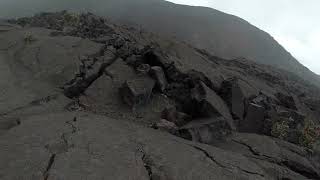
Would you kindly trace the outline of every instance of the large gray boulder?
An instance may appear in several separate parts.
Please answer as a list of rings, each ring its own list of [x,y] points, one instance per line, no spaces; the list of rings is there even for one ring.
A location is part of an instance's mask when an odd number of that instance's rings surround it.
[[[232,117],[231,115],[228,107],[222,98],[219,96],[205,84],[202,81],[200,84],[193,89],[192,90],[192,98],[200,105],[201,113],[202,116],[213,117],[221,116],[230,121],[231,122],[232,121]]]
[[[147,104],[149,101],[152,93],[153,87],[154,89],[155,84],[154,80],[146,76],[142,77],[139,77],[139,78],[126,81],[123,85],[119,90],[119,92],[124,102],[128,105],[132,107],[136,107],[138,106]]]
[[[239,126],[239,130],[240,132],[255,133],[259,134],[262,132],[265,122],[265,118],[266,112],[265,108],[256,104],[250,103],[248,106],[247,112],[245,117],[244,120],[240,121]]]
[[[168,83],[166,77],[166,76],[162,68],[163,67],[158,66],[154,66],[152,67],[151,68],[151,72],[150,70],[151,77],[153,77],[156,81],[157,86],[160,91],[160,92],[164,92]]]
[[[244,119],[245,117],[245,113],[248,107],[249,102],[252,98],[256,97],[259,93],[259,91],[255,88],[246,82],[242,80],[238,79],[229,79],[224,81],[221,88],[220,93],[222,96],[227,102],[228,106],[229,106],[234,117],[240,121]]]

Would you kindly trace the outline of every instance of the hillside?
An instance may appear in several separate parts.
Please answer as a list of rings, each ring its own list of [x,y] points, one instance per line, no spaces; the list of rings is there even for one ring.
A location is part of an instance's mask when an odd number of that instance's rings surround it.
[[[320,104],[319,89],[294,74],[269,66],[242,59],[227,60],[181,42],[164,38],[148,32],[142,32],[138,29],[113,23],[93,14],[74,14],[63,11],[56,13],[42,13],[36,16],[1,22],[0,27],[0,128],[0,180],[38,179],[53,180],[60,179],[77,180],[82,179],[95,180],[99,179],[180,180],[216,180],[251,179],[271,180],[286,179],[299,180],[320,178],[320,149],[318,140],[320,136],[319,124]]]
[[[217,56],[227,58],[225,59],[245,58],[260,63],[275,66],[296,74],[304,79],[313,83],[320,87],[320,78],[315,74],[301,64],[268,34],[248,23],[240,18],[209,8],[178,5],[161,0],[100,0],[88,1],[84,0],[58,1],[49,1],[29,0],[28,2],[19,0],[8,1],[0,3],[0,16],[27,15],[42,11],[53,11],[67,9],[79,11],[88,11],[111,18],[118,23],[128,24],[131,26],[141,27],[149,31],[154,32],[167,37],[175,37],[181,41],[185,41],[197,48],[204,49]],[[16,4],[21,4],[18,9]]]

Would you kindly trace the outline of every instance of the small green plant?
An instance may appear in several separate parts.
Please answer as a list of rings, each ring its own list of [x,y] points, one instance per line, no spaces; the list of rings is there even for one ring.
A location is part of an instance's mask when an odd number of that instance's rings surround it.
[[[272,127],[271,131],[271,135],[274,137],[281,139],[285,139],[288,136],[289,128],[288,122],[284,121],[278,121],[280,122],[275,122]]]
[[[305,126],[304,126],[302,134],[299,139],[299,141],[300,145],[301,145],[308,148],[312,148],[314,144],[319,143],[320,139],[320,126],[316,126],[311,120],[306,120]]]

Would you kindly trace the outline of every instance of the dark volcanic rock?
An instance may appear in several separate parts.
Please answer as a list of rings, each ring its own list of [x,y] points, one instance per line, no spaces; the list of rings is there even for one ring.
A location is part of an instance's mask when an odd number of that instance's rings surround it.
[[[138,73],[139,74],[143,75],[147,75],[150,71],[151,67],[150,69],[150,65],[146,64],[143,64],[139,65],[136,69]]]
[[[239,126],[239,131],[242,132],[252,133],[256,133],[258,134],[262,132],[264,126],[265,120],[265,115],[266,113],[265,108],[256,104],[250,103],[247,110],[246,117],[245,116],[244,120],[240,121]]]
[[[207,144],[214,144],[218,142],[224,141],[230,135],[231,135],[233,129],[233,125],[227,120],[223,117],[219,117],[217,118],[197,119],[180,128],[179,132],[181,137],[194,141]]]
[[[0,132],[2,131],[6,131],[17,126],[21,123],[19,118],[0,118]]]
[[[170,107],[172,108],[166,108],[162,113],[162,118],[174,123],[175,124],[180,127],[186,124],[192,120],[192,118],[191,116],[186,114],[182,112],[176,111],[178,110],[174,107]]]
[[[219,144],[218,146],[224,149],[229,150],[240,153],[250,158],[254,159],[260,165],[270,170],[267,171],[274,171],[275,178],[282,176],[284,168],[286,173],[284,176],[293,175],[297,173],[303,175],[302,179],[308,179],[306,178],[316,179],[320,178],[320,171],[313,165],[309,159],[308,153],[302,148],[298,146],[280,140],[272,139],[266,136],[261,136],[253,134],[234,134],[230,141],[223,144]],[[272,164],[267,166],[267,162]],[[295,180],[297,178],[293,176]]]
[[[277,93],[276,96],[280,102],[280,104],[278,105],[280,105],[287,108],[295,110],[297,110],[297,109],[294,99],[291,95],[286,95],[282,93]]]
[[[120,95],[125,103],[130,106],[134,107],[147,104],[148,103],[152,93],[152,91],[155,85],[155,83],[151,78],[147,77],[142,77],[140,78],[134,79],[126,81],[123,85],[119,90]]]
[[[223,82],[220,92],[221,96],[226,100],[228,105],[232,111],[233,116],[237,119],[242,120],[245,118],[245,114],[247,110],[250,99],[251,99],[258,95],[258,90],[254,88],[247,83],[241,80],[235,79],[230,79]]]
[[[175,123],[168,121],[164,119],[161,119],[160,121],[156,123],[152,126],[153,128],[163,130],[168,132],[172,134],[176,134],[178,132],[178,128]]]
[[[152,67],[151,68],[151,72],[150,70],[151,77],[152,77],[156,80],[157,86],[160,91],[160,92],[164,92],[166,88],[168,83],[164,72],[162,68],[163,67],[158,66],[154,66]]]
[[[21,19],[17,21],[26,25],[46,27],[51,29],[33,27],[8,29],[0,33],[0,120],[0,170],[0,179],[8,180],[17,179],[80,179],[84,177],[91,179],[187,179],[205,180],[210,179],[252,179],[257,180],[300,179],[319,179],[319,158],[318,151],[304,148],[278,139],[296,142],[301,133],[307,137],[309,129],[315,129],[316,125],[309,117],[319,110],[317,104],[319,90],[312,87],[288,73],[243,59],[226,60],[196,49],[187,44],[165,39],[133,28],[116,25],[92,14],[76,15],[63,13],[47,13],[30,18]],[[235,122],[241,130],[252,134],[236,133]],[[279,130],[280,136],[270,137],[274,129]],[[153,124],[157,128],[171,133],[162,132],[149,128]],[[308,129],[304,127],[306,118],[310,123]],[[21,121],[6,121],[11,118],[19,118]],[[306,148],[316,147],[316,143],[311,145]],[[52,32],[58,32],[57,36],[52,36]],[[63,93],[58,87],[64,86]],[[263,133],[269,136],[257,135]]]
[[[204,83],[201,83],[193,89],[192,90],[192,97],[199,106],[199,110],[202,117],[203,116],[212,117],[221,116],[231,121],[232,121],[232,117],[229,111],[229,109],[225,103],[214,91],[207,87]]]

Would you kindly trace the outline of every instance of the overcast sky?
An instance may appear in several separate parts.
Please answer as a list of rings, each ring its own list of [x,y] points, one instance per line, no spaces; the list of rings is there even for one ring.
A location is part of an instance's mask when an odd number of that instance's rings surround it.
[[[231,14],[238,16],[248,21],[252,24],[269,33],[295,57],[303,64],[316,73],[320,75],[320,0],[167,0],[175,3],[210,7]]]

